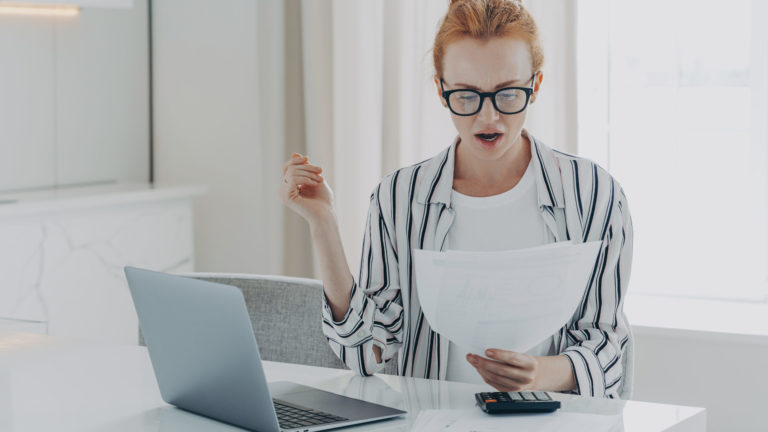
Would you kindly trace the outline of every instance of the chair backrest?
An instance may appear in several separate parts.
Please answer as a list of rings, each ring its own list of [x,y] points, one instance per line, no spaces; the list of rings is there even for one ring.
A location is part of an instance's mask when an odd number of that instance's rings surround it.
[[[622,363],[624,374],[623,380],[618,390],[620,398],[624,400],[629,400],[632,396],[634,384],[634,337],[630,326],[625,315],[624,319],[628,329],[628,338],[622,357]]]
[[[190,273],[183,276],[234,286],[242,290],[258,345],[261,358],[268,361],[276,361],[342,369],[347,368],[332,351],[322,331],[322,284],[321,280],[280,276],[209,273]],[[387,364],[383,373],[396,374],[396,358]],[[144,344],[140,334],[140,344]]]

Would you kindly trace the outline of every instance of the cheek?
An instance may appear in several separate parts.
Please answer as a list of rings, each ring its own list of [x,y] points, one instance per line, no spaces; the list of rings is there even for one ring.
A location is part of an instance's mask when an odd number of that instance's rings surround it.
[[[525,122],[527,115],[527,109],[521,113],[509,116],[504,119],[505,125],[512,127],[517,127],[521,126]]]
[[[523,127],[525,123],[527,111],[517,115],[507,116],[503,120],[504,126],[507,131],[511,133],[507,136],[514,136],[520,132]]]
[[[472,130],[473,122],[473,117],[464,117],[451,114],[452,120],[455,127],[460,135],[471,134]]]

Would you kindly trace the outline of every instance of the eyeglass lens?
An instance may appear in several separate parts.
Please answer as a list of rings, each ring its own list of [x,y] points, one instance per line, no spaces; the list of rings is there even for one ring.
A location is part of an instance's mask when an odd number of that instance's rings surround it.
[[[507,89],[496,93],[495,98],[496,105],[501,113],[514,113],[523,109],[526,103],[526,93],[518,89]],[[458,91],[450,94],[449,98],[449,102],[452,109],[459,114],[472,114],[479,111],[481,97],[476,93],[469,91]]]

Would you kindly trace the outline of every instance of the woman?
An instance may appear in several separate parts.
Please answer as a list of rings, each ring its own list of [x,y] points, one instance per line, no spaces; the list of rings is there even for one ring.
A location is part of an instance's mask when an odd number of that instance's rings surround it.
[[[306,156],[295,154],[285,165],[281,196],[284,203],[308,221],[319,258],[324,285],[323,328],[334,351],[347,366],[365,376],[376,372],[397,354],[398,374],[426,378],[486,382],[501,391],[539,390],[571,391],[590,396],[616,397],[624,376],[621,359],[630,334],[622,308],[630,270],[632,251],[632,223],[622,188],[609,174],[591,161],[551,150],[523,128],[529,103],[535,103],[543,78],[541,68],[543,61],[537,28],[529,13],[517,2],[506,0],[453,0],[437,34],[433,50],[436,89],[443,105],[448,109],[459,135],[452,145],[433,158],[388,174],[371,193],[359,278],[355,281],[346,262],[334,213],[332,192],[323,180],[320,167],[310,164]],[[568,240],[580,242],[602,240],[602,247],[582,303],[570,321],[556,334],[525,354],[490,348],[483,357],[468,352],[430,329],[420,308],[413,274],[412,253],[413,249],[499,250],[521,248]]]

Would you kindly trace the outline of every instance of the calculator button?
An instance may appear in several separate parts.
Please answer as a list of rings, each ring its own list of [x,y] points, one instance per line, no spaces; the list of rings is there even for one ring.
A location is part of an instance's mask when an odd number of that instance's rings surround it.
[[[524,400],[529,401],[533,401],[537,400],[531,392],[521,392],[521,396],[522,396]]]
[[[497,400],[493,399],[486,399],[485,401],[486,403],[493,402],[497,402]]]
[[[551,399],[548,394],[547,394],[543,392],[533,392],[534,396],[539,400],[543,401],[547,401],[551,400]]]
[[[509,394],[511,399],[515,401],[519,401],[523,400],[523,398],[520,394],[519,392],[510,392]]]

